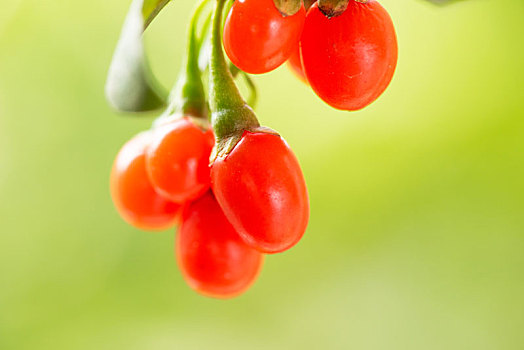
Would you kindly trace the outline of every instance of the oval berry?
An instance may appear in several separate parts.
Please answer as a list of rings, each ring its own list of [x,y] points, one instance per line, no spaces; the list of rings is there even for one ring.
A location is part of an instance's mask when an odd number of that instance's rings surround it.
[[[232,226],[227,220],[212,193],[208,191],[205,195],[189,205],[184,209],[182,220],[176,241],[176,255],[178,263],[184,278],[191,288],[204,295],[221,298],[226,298],[236,296],[244,292],[254,283],[263,263],[263,255],[246,245]]]
[[[245,131],[241,139],[227,156],[219,156],[213,163],[211,169],[211,184],[216,197],[226,216],[247,244],[263,253],[275,253],[283,251],[296,244],[304,234],[309,218],[309,204],[307,190],[304,178],[297,159],[285,141],[278,135],[258,132],[254,133]]]
[[[151,143],[146,154],[146,168],[151,182],[158,193],[174,202],[183,203],[196,198],[203,194],[209,187],[209,158],[214,142],[214,136],[212,131],[204,125],[198,125],[189,117],[183,117],[157,127],[154,132]]]
[[[145,163],[145,151],[151,140],[151,132],[144,132],[137,135],[125,144],[117,155],[112,168],[110,179],[110,190],[112,199],[115,206],[121,217],[130,224],[138,228],[146,230],[162,230],[174,225],[181,206],[163,197],[155,191],[148,178]]]
[[[302,60],[307,79],[312,88],[320,98],[334,108],[345,110],[358,110],[368,105],[379,97],[391,81],[397,62],[397,43],[395,31],[391,18],[384,8],[375,0],[364,3],[350,0],[346,10],[339,16],[328,18],[323,14],[316,3],[308,11],[301,40]]]
[[[247,73],[256,74],[266,73],[278,67],[288,59],[300,37],[305,19],[305,10],[303,4],[297,13],[291,16],[284,17],[278,10],[272,0],[237,0],[233,4],[225,22],[223,37],[224,47],[227,55],[234,65]]]

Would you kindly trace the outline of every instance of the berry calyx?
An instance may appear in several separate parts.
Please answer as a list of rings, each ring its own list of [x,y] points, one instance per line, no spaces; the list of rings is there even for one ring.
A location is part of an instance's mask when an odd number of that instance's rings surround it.
[[[209,103],[212,114],[211,119],[216,141],[215,147],[211,158],[211,162],[218,154],[226,154],[231,151],[234,146],[239,140],[244,130],[254,130],[261,127],[252,109],[245,101],[242,97],[235,83],[225,59],[222,51],[221,30],[221,25],[222,11],[226,0],[217,0],[217,4],[213,18],[211,38],[211,50],[209,68]]]

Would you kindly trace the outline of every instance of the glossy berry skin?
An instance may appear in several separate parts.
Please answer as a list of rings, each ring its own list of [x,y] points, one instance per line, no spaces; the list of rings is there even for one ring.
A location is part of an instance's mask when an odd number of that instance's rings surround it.
[[[138,228],[146,230],[162,230],[174,225],[181,206],[161,196],[155,191],[148,178],[145,165],[145,151],[151,140],[151,132],[144,132],[137,135],[125,144],[119,152],[114,162],[111,173],[110,180],[110,190],[112,199],[115,206],[121,217],[130,224]]]
[[[296,47],[291,55],[288,60],[288,64],[293,73],[303,82],[307,84],[307,79],[304,72],[303,66],[301,60],[301,56],[299,43],[297,43]]]
[[[366,4],[355,1],[350,1],[346,10],[339,16],[328,18],[319,10],[317,2],[308,11],[301,40],[301,50],[304,68],[309,84],[319,97],[332,107],[343,110],[358,110],[368,105],[378,98],[389,84],[393,76],[397,61],[397,43],[395,31],[391,18],[384,8],[376,0],[371,0]]]
[[[184,278],[191,288],[204,295],[220,298],[227,298],[236,296],[246,291],[255,281],[261,269],[263,261],[263,255],[246,245],[241,239],[238,234],[227,220],[210,190],[203,196],[185,208],[182,217],[182,222],[177,234],[175,252],[179,266]]]
[[[157,127],[154,131],[151,143],[147,150],[146,157],[146,168],[151,182],[158,193],[172,201],[180,203],[195,199],[204,193],[209,187],[210,180],[209,163],[209,158],[214,142],[214,135],[208,125],[204,124],[200,125],[190,117],[183,117]]]
[[[241,139],[227,156],[219,156],[211,166],[211,176],[212,188],[225,215],[247,244],[263,253],[276,253],[288,249],[297,243],[304,234],[309,218],[309,204],[307,190],[304,178],[297,159],[285,141],[278,135],[259,132],[249,132],[245,131]]]
[[[227,55],[234,65],[247,73],[256,74],[266,73],[278,67],[288,59],[300,38],[305,19],[305,10],[303,5],[297,13],[291,16],[283,17],[274,4],[273,0],[237,0],[233,4],[225,22],[223,36],[224,48]]]

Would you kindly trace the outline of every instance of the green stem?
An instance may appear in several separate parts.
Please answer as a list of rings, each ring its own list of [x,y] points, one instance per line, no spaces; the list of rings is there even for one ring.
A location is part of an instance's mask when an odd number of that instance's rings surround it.
[[[257,88],[254,82],[249,75],[248,73],[242,72],[245,81],[249,91],[249,95],[247,99],[248,103],[252,108],[256,108],[257,98]]]
[[[197,23],[201,13],[205,6],[208,0],[203,0],[196,9],[191,20],[188,30],[187,56],[180,74],[175,88],[172,93],[172,101],[165,114],[169,115],[178,114],[206,119],[207,117],[207,105],[205,92],[201,76],[201,72],[198,63],[198,59],[200,51],[200,41],[197,37]]]
[[[199,44],[198,49],[199,47],[199,51],[202,50],[202,49],[206,42],[206,39],[208,39],[210,24],[211,26],[212,14],[213,13],[209,13],[204,22],[201,29],[200,33]]]
[[[242,97],[235,83],[225,59],[222,49],[221,34],[221,30],[222,14],[226,0],[216,0],[216,6],[213,18],[211,40],[210,75],[209,97],[210,107],[212,114],[212,124],[217,140],[217,144],[222,143],[228,138],[240,136],[246,130],[252,130],[259,127],[259,123],[253,111],[246,103]]]

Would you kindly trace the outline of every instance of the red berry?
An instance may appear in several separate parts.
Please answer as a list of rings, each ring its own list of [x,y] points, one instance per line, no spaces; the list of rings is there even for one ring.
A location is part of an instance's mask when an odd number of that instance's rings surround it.
[[[182,220],[176,242],[176,255],[179,266],[186,281],[191,288],[204,295],[221,298],[233,297],[244,292],[253,284],[261,269],[263,261],[263,255],[246,245],[240,238],[238,234],[227,220],[212,193],[208,191],[205,195],[189,205],[184,210]]]
[[[298,42],[292,54],[289,58],[288,60],[288,64],[290,68],[300,80],[307,84],[307,79],[304,72],[301,56],[299,43]]]
[[[339,16],[328,18],[322,13],[316,2],[308,11],[301,40],[301,44],[303,64],[307,79],[310,85],[319,97],[334,108],[345,110],[358,110],[370,104],[385,90],[392,78],[397,62],[397,42],[394,28],[391,18],[383,7],[376,0],[371,0],[366,4],[355,1],[350,1],[346,10]]]
[[[162,230],[174,225],[176,218],[181,206],[168,200],[160,195],[155,191],[148,178],[145,165],[145,150],[149,144],[151,139],[151,132],[144,132],[137,135],[125,144],[118,154],[114,162],[110,178],[110,188],[112,199],[117,210],[122,218],[130,224],[138,228],[146,230]]]
[[[182,203],[196,198],[203,194],[209,187],[210,178],[209,167],[209,158],[214,142],[213,132],[207,127],[198,125],[189,117],[184,117],[159,126],[154,132],[151,144],[148,148],[146,155],[146,168],[151,182],[158,193],[174,202]]]
[[[266,73],[278,67],[288,59],[300,37],[304,23],[306,13],[303,5],[297,13],[291,16],[284,17],[278,10],[272,0],[237,0],[233,4],[225,22],[223,40],[225,50],[230,60],[239,68],[248,73],[255,74]]]
[[[254,133],[245,131],[241,139],[227,156],[219,156],[211,166],[211,178],[212,188],[220,205],[226,216],[247,244],[261,252],[270,253],[276,253],[288,249],[299,241],[306,229],[309,217],[309,204],[306,186],[298,161],[286,142],[278,135],[258,132]]]

